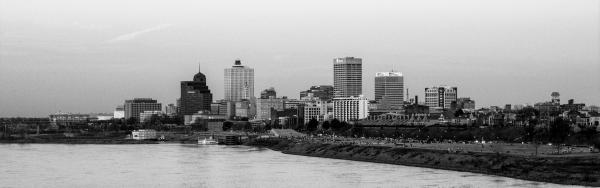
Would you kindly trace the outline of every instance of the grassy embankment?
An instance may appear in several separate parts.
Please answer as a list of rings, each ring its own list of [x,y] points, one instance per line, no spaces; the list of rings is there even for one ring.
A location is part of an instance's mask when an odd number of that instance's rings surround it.
[[[255,140],[248,143],[248,145],[266,147],[288,154],[351,160],[412,166],[470,172],[488,174],[535,181],[548,182],[560,184],[596,186],[600,186],[600,157],[596,155],[580,157],[535,157],[504,154],[469,152],[450,152],[442,150],[373,146],[342,145],[336,144],[304,143],[280,139],[272,139],[268,140]]]

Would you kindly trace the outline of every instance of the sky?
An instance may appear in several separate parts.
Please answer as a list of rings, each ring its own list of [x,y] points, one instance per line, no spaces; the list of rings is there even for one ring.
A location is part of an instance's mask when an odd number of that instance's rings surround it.
[[[403,73],[410,96],[424,96],[424,88],[439,85],[457,86],[459,97],[471,97],[479,107],[509,104],[530,104],[550,100],[550,92],[560,92],[562,101],[573,98],[577,102],[600,105],[600,0],[382,0],[378,1],[276,0],[161,1],[101,0],[96,1],[66,0],[0,0],[0,117],[43,117],[56,112],[88,113],[111,112],[126,99],[148,97],[156,99],[163,104],[175,103],[180,94],[180,81],[191,80],[200,65],[215,99],[222,99],[224,91],[223,83],[224,69],[233,65],[235,59],[241,59],[243,64],[255,69],[255,96],[263,89],[274,87],[280,96],[299,98],[299,92],[313,85],[333,85],[333,58],[352,56],[363,58],[363,92],[366,97],[373,98],[374,74],[378,72],[395,70]]]

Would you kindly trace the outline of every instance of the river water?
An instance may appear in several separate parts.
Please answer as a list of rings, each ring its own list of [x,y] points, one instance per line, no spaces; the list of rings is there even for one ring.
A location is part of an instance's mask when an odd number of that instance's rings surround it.
[[[74,145],[52,144],[0,144],[0,187],[462,187],[564,187],[560,185],[536,182],[480,174],[383,164],[311,157],[282,154],[281,152],[244,146],[206,146],[174,144],[126,145]]]

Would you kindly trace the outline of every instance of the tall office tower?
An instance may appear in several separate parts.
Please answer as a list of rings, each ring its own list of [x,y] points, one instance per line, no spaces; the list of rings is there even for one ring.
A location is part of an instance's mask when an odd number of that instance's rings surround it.
[[[361,95],[357,97],[353,97],[333,98],[333,117],[341,121],[346,121],[363,119],[367,117],[369,112],[368,105],[368,99]]]
[[[135,98],[132,100],[126,100],[124,106],[125,118],[128,119],[133,117],[139,120],[140,114],[141,113],[147,111],[161,111],[162,109],[161,103],[157,103],[157,100],[154,100],[150,98]]]
[[[238,101],[242,99],[250,99],[254,97],[254,69],[241,65],[241,60],[235,60],[235,64],[230,68],[226,68],[224,72],[224,76],[225,100],[232,101]]]
[[[262,91],[260,95],[260,99],[267,99],[272,98],[270,97],[276,98],[276,92],[274,88],[272,87],[267,89],[266,89]]]
[[[440,87],[435,86],[437,87],[425,88],[425,105],[433,108],[438,107],[436,108],[450,109],[452,104],[452,103],[457,101],[457,87],[439,86]]]
[[[344,97],[357,96],[362,95],[362,59],[358,58],[350,57],[346,57],[344,58],[337,58],[333,60],[334,66],[334,97]]]
[[[402,105],[404,97],[404,83],[403,76],[401,72],[378,72],[375,76],[375,100],[381,104],[386,103],[386,106],[390,106],[392,108],[398,108]]]
[[[206,83],[206,76],[199,71],[193,78],[193,81],[181,81],[181,91],[179,115],[181,116],[188,115],[192,115],[201,111],[210,111],[210,105],[212,102],[212,95]]]

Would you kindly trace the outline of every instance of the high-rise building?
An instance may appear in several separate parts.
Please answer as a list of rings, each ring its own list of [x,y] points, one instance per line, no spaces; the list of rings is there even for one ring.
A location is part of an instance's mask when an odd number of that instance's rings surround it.
[[[386,103],[386,106],[393,108],[400,108],[403,102],[404,96],[404,81],[403,76],[401,72],[395,72],[380,72],[376,73],[375,78],[375,100],[381,104]]]
[[[303,100],[313,100],[318,98],[319,100],[326,101],[330,101],[334,98],[333,93],[333,86],[329,85],[321,85],[319,86],[311,86],[309,90],[303,91],[300,92],[300,99]]]
[[[337,97],[344,97],[357,96],[362,95],[362,58],[346,57],[344,58],[337,58],[333,60],[334,66],[334,95],[337,99]]]
[[[140,114],[141,113],[147,111],[161,111],[162,109],[161,103],[158,103],[157,100],[154,100],[150,98],[135,98],[132,100],[126,100],[124,105],[125,117],[127,119],[131,118],[135,118],[139,120]]]
[[[453,101],[455,104],[457,100],[457,87],[439,86],[440,87],[435,86],[437,87],[425,88],[425,105],[434,108],[450,109],[452,105]]]
[[[200,111],[210,111],[210,105],[212,102],[212,95],[206,83],[206,76],[199,71],[193,78],[193,81],[181,81],[181,93],[179,115],[191,115],[196,113]]]
[[[267,89],[266,89],[261,92],[260,100],[261,99],[268,99],[272,97],[272,98],[276,98],[276,92],[274,88],[272,87]]]
[[[363,119],[367,117],[369,112],[368,107],[368,103],[369,103],[367,98],[361,95],[357,97],[351,97],[333,98],[333,117],[341,121],[346,121]]]
[[[224,76],[225,100],[234,101],[238,101],[244,99],[248,100],[254,97],[254,69],[247,67],[242,65],[240,60],[235,60],[235,64],[230,68],[226,68],[224,72]]]

